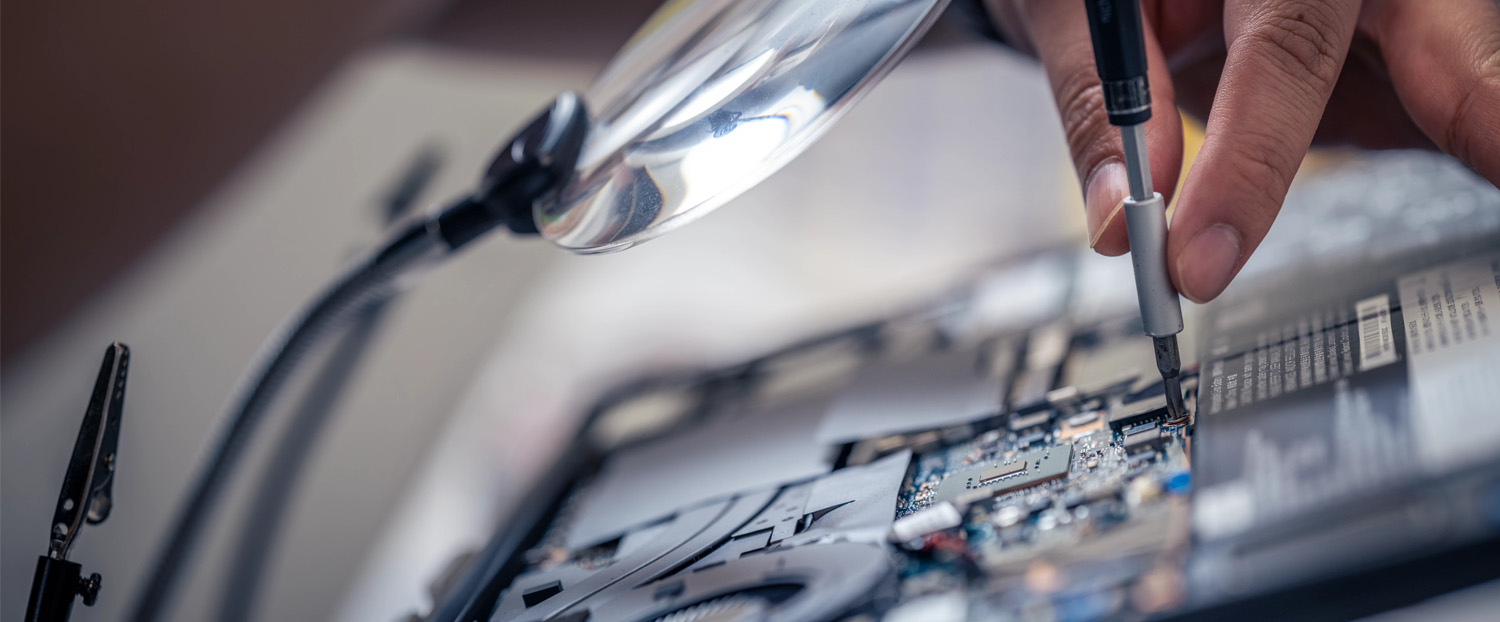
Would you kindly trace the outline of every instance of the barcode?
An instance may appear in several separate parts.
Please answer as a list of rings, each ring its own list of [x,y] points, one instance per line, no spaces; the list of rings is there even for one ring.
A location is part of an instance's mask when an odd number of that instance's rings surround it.
[[[1361,342],[1359,361],[1359,370],[1363,371],[1396,362],[1398,358],[1391,326],[1388,295],[1383,294],[1359,301],[1356,305],[1355,312],[1358,319],[1358,331]]]

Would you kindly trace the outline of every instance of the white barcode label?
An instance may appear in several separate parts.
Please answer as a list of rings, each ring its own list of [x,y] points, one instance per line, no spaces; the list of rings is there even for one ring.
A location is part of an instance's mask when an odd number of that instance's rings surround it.
[[[1359,359],[1359,370],[1364,371],[1396,362],[1398,358],[1390,319],[1389,298],[1385,293],[1359,301],[1355,308],[1361,345]]]

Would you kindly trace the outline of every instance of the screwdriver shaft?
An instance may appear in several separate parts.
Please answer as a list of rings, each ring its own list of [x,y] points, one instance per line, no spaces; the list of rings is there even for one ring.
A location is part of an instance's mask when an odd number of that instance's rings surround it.
[[[1150,201],[1154,193],[1149,157],[1144,134],[1144,123],[1120,127],[1124,157],[1131,197],[1138,202]]]

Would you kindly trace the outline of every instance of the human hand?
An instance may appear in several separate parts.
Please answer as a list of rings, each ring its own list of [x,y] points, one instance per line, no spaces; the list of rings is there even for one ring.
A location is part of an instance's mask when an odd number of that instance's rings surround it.
[[[1141,0],[1154,116],[1145,126],[1154,184],[1169,201],[1181,169],[1183,142],[1178,106],[1207,121],[1205,140],[1183,185],[1167,241],[1168,264],[1178,290],[1188,298],[1202,303],[1221,294],[1269,230],[1310,143],[1349,144],[1372,148],[1435,147],[1455,156],[1493,183],[1500,184],[1500,1],[1483,0]],[[997,26],[1016,47],[1039,56],[1051,83],[1085,199],[1091,247],[1104,255],[1127,253],[1128,240],[1119,207],[1128,190],[1119,132],[1106,119],[1082,0],[985,0]]]

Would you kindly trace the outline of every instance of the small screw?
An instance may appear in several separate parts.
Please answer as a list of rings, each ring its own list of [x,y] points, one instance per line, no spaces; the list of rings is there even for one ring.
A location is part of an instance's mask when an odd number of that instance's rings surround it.
[[[79,582],[78,591],[82,599],[83,604],[87,606],[93,606],[97,601],[98,594],[102,583],[102,576],[98,573],[92,573],[87,579],[80,577]]]

